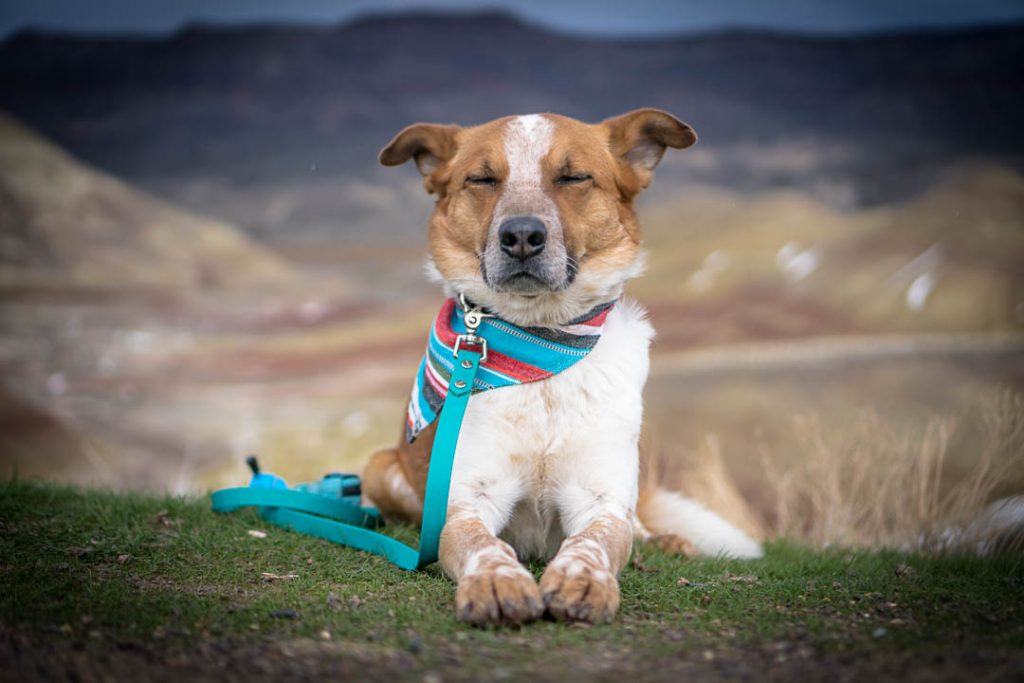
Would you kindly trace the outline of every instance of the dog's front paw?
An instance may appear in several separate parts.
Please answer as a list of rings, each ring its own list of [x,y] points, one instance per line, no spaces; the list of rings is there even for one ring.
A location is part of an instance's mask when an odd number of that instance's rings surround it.
[[[615,614],[620,604],[619,585],[614,575],[603,569],[595,568],[583,562],[559,563],[557,561],[547,568],[541,579],[540,588],[546,608],[552,617],[561,620],[600,623],[610,621]]]
[[[496,624],[520,624],[537,619],[543,614],[544,608],[539,589],[532,575],[522,567],[501,567],[464,576],[458,582],[456,593],[456,612],[459,619],[476,626]]]

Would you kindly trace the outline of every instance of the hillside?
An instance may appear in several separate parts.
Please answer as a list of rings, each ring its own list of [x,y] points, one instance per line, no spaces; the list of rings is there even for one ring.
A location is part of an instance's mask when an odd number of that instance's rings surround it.
[[[914,331],[1019,331],[1024,323],[1024,176],[1001,167],[977,168],[910,201],[857,211],[839,212],[798,192],[776,192],[750,197],[714,188],[692,188],[675,200],[652,205],[643,222],[650,254],[648,273],[631,285],[631,290],[652,306],[659,324],[660,344],[686,347],[814,335]]]
[[[417,235],[422,221],[410,221],[407,209],[417,192],[414,174],[376,169],[376,152],[398,129],[416,120],[476,122],[511,113],[551,110],[592,121],[643,105],[671,110],[697,128],[702,144],[691,153],[670,157],[661,174],[747,192],[795,186],[833,204],[849,207],[904,199],[935,183],[947,164],[980,156],[1020,167],[1024,158],[1024,70],[1024,26],[847,37],[822,37],[740,32],[650,40],[600,40],[558,35],[497,13],[447,15],[421,13],[364,19],[329,28],[266,25],[238,28],[196,24],[168,37],[81,36],[25,31],[0,44],[0,103],[89,162],[182,205],[276,239],[331,239],[363,232],[393,238]]]
[[[281,284],[296,276],[285,262],[229,225],[183,212],[108,175],[79,162],[0,111],[0,275],[0,286],[6,289],[81,287],[92,289],[163,288],[227,288],[250,284]]]

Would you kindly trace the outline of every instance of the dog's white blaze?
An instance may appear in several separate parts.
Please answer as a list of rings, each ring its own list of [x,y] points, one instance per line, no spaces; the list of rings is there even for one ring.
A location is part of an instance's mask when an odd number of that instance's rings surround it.
[[[510,121],[506,130],[504,147],[509,167],[508,185],[509,189],[521,187],[539,187],[542,183],[541,162],[550,150],[553,128],[552,122],[541,115],[532,114],[517,117]]]
[[[542,115],[533,114],[515,117],[507,124],[504,139],[504,149],[509,171],[502,194],[495,212],[496,223],[507,217],[522,214],[537,216],[547,222],[549,231],[557,227],[557,210],[552,199],[544,190],[542,163],[550,150],[554,127],[553,122]]]

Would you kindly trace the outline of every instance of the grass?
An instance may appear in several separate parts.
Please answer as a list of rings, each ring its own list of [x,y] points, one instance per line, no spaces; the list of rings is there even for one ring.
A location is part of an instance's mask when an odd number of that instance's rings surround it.
[[[980,395],[964,415],[929,416],[923,423],[905,425],[871,411],[862,412],[841,429],[825,428],[817,416],[799,416],[792,421],[798,447],[795,462],[783,464],[777,456],[763,455],[766,486],[774,492],[776,528],[782,536],[797,537],[814,548],[831,544],[861,547],[985,548],[1002,545],[1020,550],[1021,532],[972,525],[990,502],[1009,491],[1019,492],[1024,484],[1024,395],[1005,386]],[[969,468],[958,476],[950,472],[950,444],[958,441],[976,444]]]
[[[640,545],[622,576],[622,610],[613,624],[586,628],[544,621],[519,629],[473,630],[453,619],[453,587],[436,566],[420,573],[405,573],[377,557],[269,527],[251,511],[222,516],[210,512],[207,499],[118,495],[15,480],[0,484],[0,625],[22,656],[34,646],[57,651],[107,653],[130,647],[155,652],[188,652],[213,645],[234,648],[305,642],[317,660],[337,651],[358,652],[371,663],[398,662],[401,673],[454,667],[466,677],[574,670],[585,655],[593,666],[671,668],[670,663],[731,661],[756,669],[761,659],[859,657],[922,655],[969,649],[1024,651],[1024,569],[1019,557],[920,556],[888,552],[811,551],[785,542],[771,543],[764,561],[683,560]],[[266,538],[256,538],[249,530],[265,531]]]

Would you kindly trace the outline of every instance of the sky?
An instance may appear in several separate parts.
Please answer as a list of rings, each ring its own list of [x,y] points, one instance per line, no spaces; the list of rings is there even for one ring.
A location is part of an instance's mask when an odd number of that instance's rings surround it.
[[[455,10],[505,9],[550,28],[581,34],[627,36],[690,33],[738,26],[811,32],[858,32],[917,27],[951,26],[1024,20],[1024,0],[545,0],[495,0],[487,3],[477,0],[97,0],[0,0],[0,38],[26,26],[94,33],[125,32],[170,33],[191,20],[232,24],[271,21],[320,24],[341,22],[366,13],[384,13],[433,8]]]

